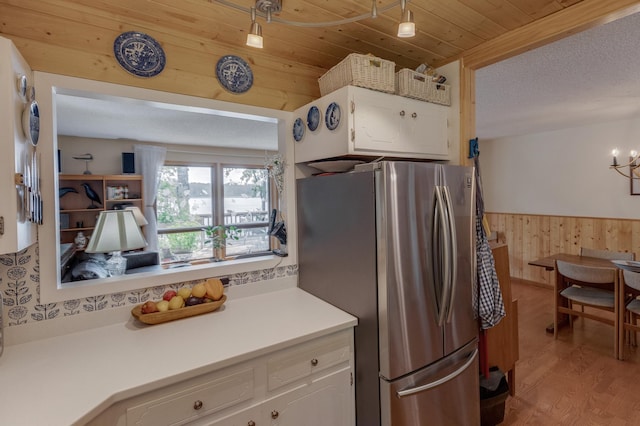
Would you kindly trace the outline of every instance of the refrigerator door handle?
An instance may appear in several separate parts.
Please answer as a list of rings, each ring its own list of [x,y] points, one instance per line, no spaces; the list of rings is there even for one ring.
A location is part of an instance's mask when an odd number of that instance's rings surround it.
[[[448,231],[449,243],[448,247],[450,251],[448,267],[449,271],[448,276],[450,281],[448,286],[449,294],[447,309],[447,323],[451,322],[453,310],[455,291],[457,276],[457,239],[455,225],[455,217],[453,209],[453,205],[451,200],[451,196],[448,186],[443,187],[444,200],[448,218]]]
[[[436,202],[434,215],[436,228],[433,233],[433,242],[432,253],[440,252],[443,256],[441,276],[436,278],[439,280],[442,287],[441,298],[439,306],[438,321],[438,326],[443,326],[447,317],[447,313],[449,304],[450,290],[449,291],[450,283],[450,261],[449,257],[450,253],[449,244],[449,235],[446,231],[449,227],[447,219],[447,215],[444,208],[443,196],[441,190],[442,186],[436,186],[435,189]],[[437,247],[438,243],[442,245]]]
[[[420,386],[396,392],[398,398],[400,398],[408,396],[431,389],[441,385],[455,378],[464,372],[474,361],[478,354],[478,349],[476,348],[469,356],[465,363],[457,370],[453,372],[448,375],[437,380]]]

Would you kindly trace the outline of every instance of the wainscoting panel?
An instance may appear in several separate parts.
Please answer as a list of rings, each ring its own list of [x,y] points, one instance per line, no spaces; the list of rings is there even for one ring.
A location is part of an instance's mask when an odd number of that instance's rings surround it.
[[[512,277],[551,287],[553,275],[542,268],[528,265],[529,261],[561,252],[575,254],[579,254],[581,246],[614,251],[634,252],[640,260],[640,220],[559,216],[532,215],[488,212],[486,216],[492,232],[497,231],[499,240],[507,243],[509,247],[510,269]]]

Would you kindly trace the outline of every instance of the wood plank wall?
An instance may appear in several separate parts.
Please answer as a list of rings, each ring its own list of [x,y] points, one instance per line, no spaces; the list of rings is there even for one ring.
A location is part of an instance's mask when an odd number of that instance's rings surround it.
[[[306,65],[299,56],[309,52],[291,53],[285,60],[275,56],[273,50],[288,48],[276,45],[263,50],[245,47],[246,28],[238,28],[226,25],[225,17],[231,10],[202,0],[160,1],[153,8],[145,2],[129,2],[125,22],[116,2],[97,2],[86,0],[7,0],[0,2],[0,35],[12,40],[33,70],[164,91],[289,111],[320,97],[317,80],[325,71],[322,67]],[[113,41],[122,31],[141,31],[151,35],[161,44],[166,54],[167,62],[162,73],[152,78],[142,78],[129,74],[118,64],[113,53]],[[239,55],[249,62],[255,78],[251,90],[244,94],[233,94],[224,90],[217,80],[215,73],[216,62],[220,57],[231,54]],[[182,8],[186,8],[197,17],[196,22],[185,22],[186,27],[197,26],[212,29],[197,35],[176,26],[172,18]],[[155,19],[148,19],[151,12]]]
[[[640,257],[640,220],[536,215],[487,212],[486,216],[492,231],[497,231],[499,241],[508,243],[511,277],[546,286],[552,286],[552,274],[539,267],[529,266],[529,261],[561,252],[579,254],[581,246],[592,248],[636,253],[636,258]]]

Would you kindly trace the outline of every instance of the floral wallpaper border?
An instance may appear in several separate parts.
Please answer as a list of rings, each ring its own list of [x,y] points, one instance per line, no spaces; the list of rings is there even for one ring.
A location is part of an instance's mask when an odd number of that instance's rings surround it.
[[[34,244],[26,249],[16,253],[0,255],[0,291],[2,295],[3,309],[3,318],[0,318],[5,327],[21,325],[31,322],[53,320],[59,317],[89,313],[129,305],[139,304],[151,299],[159,299],[164,292],[169,289],[177,289],[185,285],[191,285],[191,281],[182,282],[127,292],[110,294],[80,299],[69,300],[57,303],[39,304],[40,278],[38,244]],[[297,275],[297,264],[230,275],[228,286],[240,285],[284,277]]]

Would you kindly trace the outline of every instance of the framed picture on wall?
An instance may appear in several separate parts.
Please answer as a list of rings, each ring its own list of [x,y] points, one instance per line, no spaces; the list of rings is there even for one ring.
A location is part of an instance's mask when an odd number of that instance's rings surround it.
[[[630,194],[633,195],[640,195],[640,176],[634,173],[634,168],[636,169],[639,167],[637,166],[634,167],[633,165],[629,167],[630,185]],[[638,169],[637,172],[640,172],[640,169]]]

